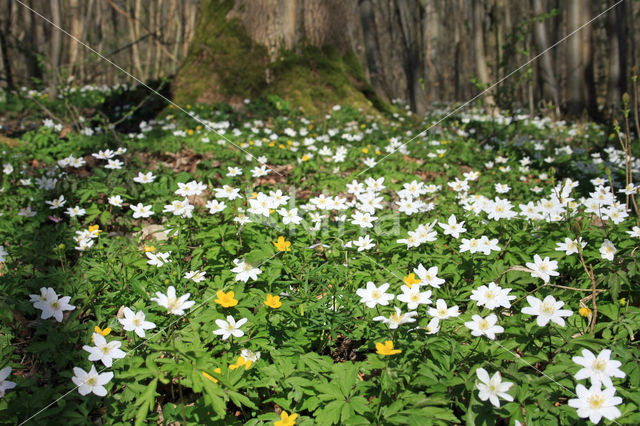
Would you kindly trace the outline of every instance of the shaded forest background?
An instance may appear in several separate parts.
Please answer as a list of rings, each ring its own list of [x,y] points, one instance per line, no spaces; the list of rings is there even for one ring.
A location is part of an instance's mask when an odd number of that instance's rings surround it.
[[[275,95],[312,114],[336,103],[349,103],[367,108],[384,109],[393,99],[404,99],[415,113],[423,113],[437,103],[466,101],[617,2],[610,0],[286,0],[20,0],[144,81],[171,76],[173,95],[178,103],[226,101],[240,108],[244,98]],[[604,119],[618,110],[623,92],[628,90],[638,58],[640,41],[635,21],[640,12],[640,2],[625,0],[599,19],[499,85],[482,99],[486,107],[501,109],[517,107],[549,113]],[[49,90],[54,96],[61,85],[132,83],[131,79],[13,0],[0,0],[0,86],[9,90],[24,87]]]

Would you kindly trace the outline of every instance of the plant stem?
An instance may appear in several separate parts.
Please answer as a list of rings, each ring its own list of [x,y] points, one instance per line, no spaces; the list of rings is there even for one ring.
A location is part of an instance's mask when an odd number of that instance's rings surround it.
[[[179,393],[180,397],[182,410],[182,415],[183,425],[187,425],[186,416],[186,412],[181,383],[181,378],[179,374],[178,376]]]
[[[580,261],[587,275],[591,281],[592,285],[592,296],[591,294],[593,307],[591,326],[590,331],[593,335],[597,318],[597,308],[596,297],[598,293],[596,286],[596,281],[592,265],[588,268],[583,255],[581,240],[579,236],[577,238],[577,244]]]

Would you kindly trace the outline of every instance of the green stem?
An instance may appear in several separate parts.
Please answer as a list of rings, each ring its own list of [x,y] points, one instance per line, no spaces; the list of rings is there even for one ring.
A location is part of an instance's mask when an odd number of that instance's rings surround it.
[[[382,376],[386,371],[386,369],[382,371],[380,378],[380,387],[378,395],[378,406],[376,412],[376,422],[379,426],[381,424],[380,421],[380,414],[382,403],[383,388],[382,383]]]

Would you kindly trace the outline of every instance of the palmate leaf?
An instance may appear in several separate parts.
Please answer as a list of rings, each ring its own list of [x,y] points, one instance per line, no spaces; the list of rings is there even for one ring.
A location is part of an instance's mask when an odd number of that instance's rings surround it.
[[[157,385],[158,379],[154,379],[147,385],[145,390],[136,400],[135,405],[140,405],[136,413],[135,424],[136,426],[143,425],[147,417],[149,411],[154,409],[154,405]]]

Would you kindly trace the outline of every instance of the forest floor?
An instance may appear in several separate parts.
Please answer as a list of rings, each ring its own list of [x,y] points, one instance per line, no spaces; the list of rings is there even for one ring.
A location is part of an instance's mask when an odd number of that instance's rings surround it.
[[[0,424],[131,424],[159,423],[208,424],[473,424],[580,424],[589,421],[640,424],[640,350],[635,340],[640,326],[639,221],[631,175],[638,179],[639,159],[619,148],[627,137],[593,123],[573,124],[523,116],[489,116],[474,110],[452,116],[425,132],[445,114],[434,110],[418,124],[399,104],[396,113],[381,117],[338,105],[322,120],[313,120],[274,102],[248,101],[242,113],[223,105],[190,107],[188,115],[170,108],[156,118],[135,116],[135,105],[112,103],[109,112],[97,113],[111,94],[95,88],[52,102],[34,93],[42,119],[20,122],[26,101],[5,100],[0,168]]]

